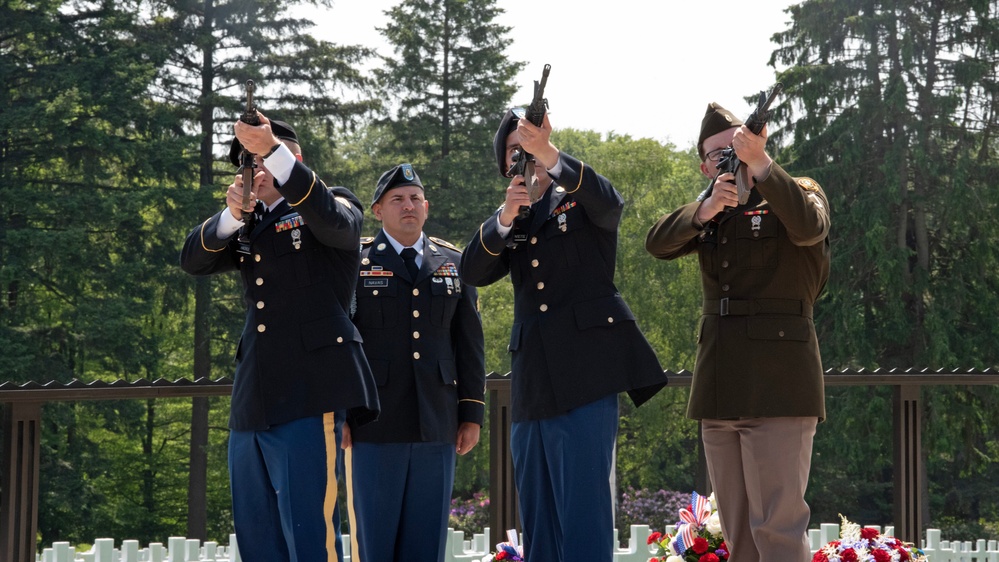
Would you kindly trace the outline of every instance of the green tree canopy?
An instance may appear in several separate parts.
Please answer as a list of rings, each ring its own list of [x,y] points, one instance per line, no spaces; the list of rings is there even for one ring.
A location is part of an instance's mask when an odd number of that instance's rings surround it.
[[[862,0],[839,2],[806,1],[790,7],[791,26],[773,37],[779,46],[771,60],[788,68],[780,77],[792,102],[783,106],[784,141],[791,141],[783,157],[797,173],[817,177],[829,197],[832,216],[832,275],[816,319],[825,365],[836,367],[882,367],[979,368],[999,365],[999,327],[993,319],[999,300],[998,191],[994,186],[999,161],[995,157],[999,101],[999,26],[999,6],[992,2]],[[979,388],[942,388],[927,392],[926,427],[928,487],[937,504],[962,519],[996,518],[998,507],[977,500],[995,493],[999,475],[996,459],[999,389]],[[887,403],[886,390],[839,389],[829,394],[830,421],[821,428],[816,445],[815,481],[821,483],[812,497],[830,511],[833,500],[874,510],[887,504],[886,476],[892,469],[885,442],[890,429],[882,423],[866,424]],[[857,437],[877,428],[881,441]]]
[[[381,32],[393,47],[395,55],[383,57],[384,67],[375,73],[391,102],[392,115],[387,122],[392,134],[380,169],[385,170],[400,161],[412,161],[425,185],[433,189],[427,194],[434,206],[427,225],[428,232],[463,240],[496,207],[494,194],[502,194],[492,153],[493,133],[515,90],[511,81],[517,69],[503,52],[511,41],[507,36],[509,29],[494,22],[501,11],[495,0],[404,0],[387,12],[391,21]]]

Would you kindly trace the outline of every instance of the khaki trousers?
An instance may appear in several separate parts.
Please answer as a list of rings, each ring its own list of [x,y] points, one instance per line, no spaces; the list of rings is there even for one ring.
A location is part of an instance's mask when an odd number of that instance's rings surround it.
[[[817,421],[815,417],[788,417],[784,418],[753,418],[737,420],[702,420],[702,434],[709,474],[717,503],[723,534],[730,552],[729,562],[808,562],[811,557],[807,534],[810,511],[804,499],[809,473],[812,447]]]

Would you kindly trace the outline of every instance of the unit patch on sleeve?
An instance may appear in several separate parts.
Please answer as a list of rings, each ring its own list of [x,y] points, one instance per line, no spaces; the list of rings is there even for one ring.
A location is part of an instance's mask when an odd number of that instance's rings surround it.
[[[811,192],[815,192],[819,191],[819,185],[815,181],[810,178],[798,178],[796,181],[801,189]]]

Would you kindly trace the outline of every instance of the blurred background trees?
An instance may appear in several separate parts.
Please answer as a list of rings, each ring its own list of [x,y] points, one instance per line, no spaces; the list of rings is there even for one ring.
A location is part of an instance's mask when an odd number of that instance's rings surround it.
[[[271,0],[179,2],[9,0],[0,5],[0,351],[0,381],[227,377],[243,317],[237,277],[191,278],[177,268],[177,254],[186,233],[218,209],[234,170],[225,157],[247,78],[258,82],[257,103],[266,114],[295,124],[308,162],[330,184],[347,185],[367,204],[379,173],[402,161],[412,161],[428,188],[431,233],[461,245],[502,200],[506,182],[497,175],[490,142],[500,115],[513,102],[515,64],[504,55],[511,31],[494,22],[500,9],[493,0],[405,0],[392,9],[383,34],[394,52],[381,58],[366,48],[314,41],[307,26]],[[772,154],[791,173],[813,177],[825,187],[832,210],[833,277],[815,310],[826,368],[982,368],[999,366],[999,326],[992,320],[999,304],[999,236],[996,144],[999,44],[996,3],[866,1],[805,2],[790,7],[791,25],[774,35],[773,60],[786,89],[771,127]],[[226,457],[228,399],[50,403],[44,414],[40,540],[84,543],[105,534],[148,542],[175,535],[225,540],[231,528]],[[558,128],[553,141],[612,180],[627,202],[619,238],[617,283],[667,370],[692,369],[700,294],[696,259],[660,262],[643,252],[644,233],[655,220],[704,189],[693,147],[594,131]],[[999,439],[999,388],[952,388],[924,391],[924,432],[932,524],[968,533],[955,538],[999,537]],[[890,392],[886,388],[830,388],[827,420],[819,427],[809,495],[814,522],[835,521],[837,512],[864,523],[891,524]],[[687,493],[695,487],[697,424],[685,419],[686,391],[668,388],[639,410],[622,401],[617,477],[623,500],[655,501],[659,490]],[[513,289],[505,280],[480,291],[488,369],[505,374]],[[488,438],[459,464],[455,497],[475,504],[488,484]],[[379,227],[369,215],[367,235]]]

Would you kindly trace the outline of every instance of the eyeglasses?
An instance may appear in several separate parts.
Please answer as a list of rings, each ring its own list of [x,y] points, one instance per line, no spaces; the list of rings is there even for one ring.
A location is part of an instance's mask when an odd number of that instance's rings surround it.
[[[713,150],[705,154],[705,160],[709,161],[717,163],[720,159],[723,153],[727,147],[721,148]]]

